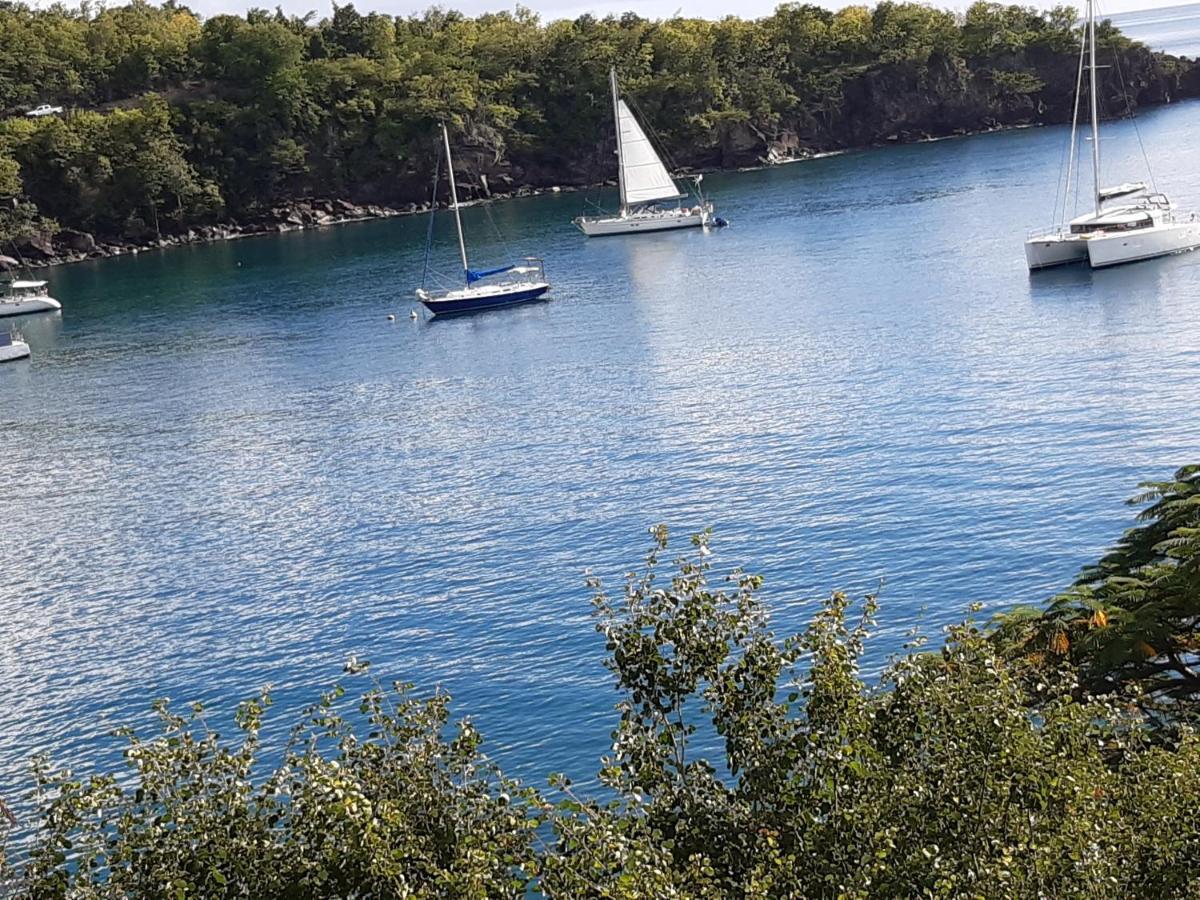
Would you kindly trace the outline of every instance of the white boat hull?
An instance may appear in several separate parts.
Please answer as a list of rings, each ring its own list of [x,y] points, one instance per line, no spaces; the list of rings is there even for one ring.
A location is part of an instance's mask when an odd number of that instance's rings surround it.
[[[641,233],[699,227],[705,226],[711,217],[708,210],[695,211],[691,210],[672,210],[661,213],[605,217],[580,217],[573,221],[585,235],[590,237]]]
[[[0,297],[0,317],[20,315],[61,309],[61,302],[47,296],[37,296],[17,299]]]
[[[1090,235],[1086,243],[1088,259],[1094,269],[1189,251],[1200,247],[1200,221],[1168,222],[1133,231]]]
[[[1083,235],[1063,234],[1051,234],[1029,238],[1025,243],[1025,253],[1028,267],[1031,271],[1061,265],[1084,262],[1088,260],[1087,243]]]
[[[12,342],[6,345],[0,346],[0,363],[18,360],[30,357],[31,353],[28,343],[18,340],[12,340]]]

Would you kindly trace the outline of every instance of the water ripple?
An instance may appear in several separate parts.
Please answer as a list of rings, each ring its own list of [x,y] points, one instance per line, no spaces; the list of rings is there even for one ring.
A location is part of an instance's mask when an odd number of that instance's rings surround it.
[[[717,529],[718,564],[762,571],[779,629],[800,628],[828,590],[884,590],[876,666],[916,623],[933,632],[975,602],[1038,601],[1062,586],[1130,521],[1122,502],[1136,483],[1195,458],[1200,256],[1180,257],[1110,272],[1024,273],[1020,243],[1027,228],[1044,222],[1064,132],[1043,129],[856,154],[710,181],[732,229],[588,243],[565,227],[579,200],[565,195],[502,205],[492,211],[517,251],[541,250],[555,283],[553,302],[464,320],[407,322],[411,286],[422,265],[424,222],[399,220],[75,266],[51,275],[65,312],[24,326],[35,360],[0,370],[0,505],[4,510],[0,675],[11,690],[0,720],[0,795],[18,795],[34,751],[90,765],[114,759],[105,731],[125,721],[145,723],[151,698],[204,699],[225,707],[270,681],[278,693],[274,727],[282,730],[352,654],[371,658],[381,676],[448,687],[488,736],[490,752],[508,769],[537,779],[556,769],[587,777],[607,744],[614,698],[582,581],[588,567],[614,581],[641,556],[648,524]],[[1188,103],[1142,117],[1142,134],[1178,200],[1200,207],[1189,161],[1200,105]],[[481,263],[504,254],[475,208],[464,213]],[[1105,155],[1118,168],[1137,154],[1133,133],[1116,124]],[[439,252],[455,252],[444,226]]]

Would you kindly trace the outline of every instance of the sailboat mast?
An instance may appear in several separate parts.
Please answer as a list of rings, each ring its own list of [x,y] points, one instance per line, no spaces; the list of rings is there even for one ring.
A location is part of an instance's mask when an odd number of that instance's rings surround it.
[[[1096,67],[1096,41],[1094,0],[1088,0],[1087,6],[1088,14],[1090,90],[1093,169],[1095,196],[1095,212],[1098,217],[1101,211],[1100,152],[1099,135],[1099,121]]]
[[[441,125],[447,162],[448,175],[450,186],[452,206],[454,212],[461,258],[465,278],[469,268],[459,207],[447,128],[443,121]]]
[[[623,171],[623,158],[620,115],[619,110],[619,96],[616,69],[614,65],[610,70],[610,80],[614,117],[614,123],[616,135],[616,145],[618,160],[618,181],[620,201],[620,211],[623,216],[627,209],[626,194]]]

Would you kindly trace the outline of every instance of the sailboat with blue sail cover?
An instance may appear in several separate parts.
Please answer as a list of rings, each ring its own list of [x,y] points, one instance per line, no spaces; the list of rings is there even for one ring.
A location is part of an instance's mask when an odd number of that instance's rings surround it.
[[[445,153],[451,200],[457,232],[464,282],[463,286],[438,291],[426,289],[424,285],[415,292],[418,299],[433,315],[455,314],[515,305],[541,299],[551,287],[545,276],[541,258],[527,257],[519,262],[488,269],[472,270],[469,263],[461,218],[447,128],[443,122],[441,126],[443,148]],[[436,210],[436,195],[437,177],[435,174],[435,187],[426,252],[426,276],[433,232],[433,217]]]

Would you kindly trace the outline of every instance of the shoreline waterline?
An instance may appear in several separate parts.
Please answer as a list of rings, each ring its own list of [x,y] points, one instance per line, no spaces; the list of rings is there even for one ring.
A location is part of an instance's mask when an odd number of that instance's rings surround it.
[[[78,253],[69,256],[38,260],[22,259],[30,269],[48,269],[121,257],[134,256],[179,248],[218,244],[252,238],[323,230],[340,226],[422,215],[430,211],[429,204],[412,202],[403,207],[374,204],[358,204],[339,198],[300,198],[278,207],[284,212],[265,223],[220,222],[200,229],[221,232],[215,236],[172,235],[149,243],[102,241],[96,245],[106,247],[106,252]],[[700,168],[678,172],[678,177],[682,178],[692,174],[725,175],[763,171],[809,162],[894,148],[937,143],[981,136],[1044,128],[1065,127],[1065,123],[1043,123],[1037,122],[956,131],[942,135],[929,135],[880,141],[858,146],[811,152],[807,155],[751,166]],[[515,191],[459,201],[462,209],[561,193],[584,193],[616,187],[615,179],[583,185],[524,186]],[[362,211],[375,210],[321,222],[291,223],[285,217],[298,209],[316,204],[351,205]],[[1168,105],[1173,106],[1194,102],[1200,102],[1200,98],[1187,98]],[[1156,110],[1169,104],[1158,104],[1145,109]],[[444,203],[439,203],[438,211],[450,208]],[[198,231],[194,226],[189,233]]]

